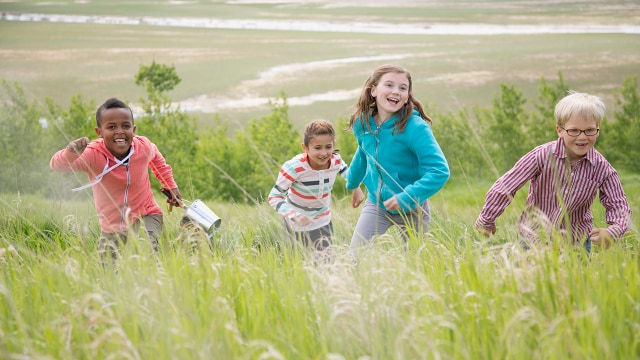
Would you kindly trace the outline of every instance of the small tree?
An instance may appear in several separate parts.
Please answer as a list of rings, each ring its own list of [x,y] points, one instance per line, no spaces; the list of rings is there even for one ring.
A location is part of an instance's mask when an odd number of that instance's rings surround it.
[[[275,181],[277,174],[282,163],[302,151],[300,146],[302,139],[289,118],[286,95],[282,94],[280,98],[270,102],[271,110],[270,114],[259,119],[252,119],[249,124],[248,131],[239,133],[239,141],[244,151],[238,151],[238,153],[247,157],[243,160],[250,165],[250,172],[243,178],[246,182],[246,188],[253,188],[251,192],[255,198],[260,199],[268,194]]]
[[[85,101],[81,94],[76,94],[71,98],[68,110],[63,110],[56,104],[51,101],[47,101],[47,106],[51,124],[51,135],[56,145],[57,149],[65,146],[71,141],[83,137],[93,138],[96,136],[95,129],[96,125],[95,113],[97,107],[94,100]]]
[[[538,145],[551,141],[557,137],[555,129],[555,120],[554,113],[555,107],[559,100],[568,94],[569,86],[565,83],[561,72],[558,72],[558,81],[553,83],[549,83],[542,77],[540,81],[538,98],[533,104],[537,112],[533,112],[527,126],[526,131],[529,147],[532,148]]]
[[[635,172],[640,172],[640,143],[637,138],[640,133],[640,97],[638,93],[638,83],[637,76],[625,78],[622,88],[615,95],[614,121],[608,124],[604,124],[599,141],[602,141],[603,146],[599,147],[611,162],[624,169]]]
[[[139,70],[135,77],[135,84],[145,88],[147,93],[147,99],[141,99],[143,111],[147,114],[159,114],[171,107],[171,100],[164,94],[172,90],[181,82],[181,78],[177,74],[175,67],[156,63],[154,60],[151,65],[145,66],[140,66]]]
[[[434,135],[444,153],[452,173],[451,180],[462,179],[477,178],[483,176],[486,170],[486,160],[485,158],[487,150],[483,141],[483,127],[471,118],[465,108],[460,110],[457,114],[445,114],[433,113],[434,122],[433,127]]]
[[[495,97],[493,101],[493,106],[491,112],[478,112],[489,124],[485,138],[490,140],[495,149],[496,165],[504,172],[511,168],[520,157],[525,153],[528,146],[524,132],[526,121],[524,106],[526,102],[521,93],[512,85],[500,84],[501,89],[500,94]]]
[[[90,140],[96,138],[95,128],[96,124],[95,116],[96,106],[94,100],[85,101],[81,94],[77,94],[71,97],[69,108],[65,110],[55,103],[50,99],[46,99],[47,109],[47,113],[46,117],[49,119],[48,136],[50,147],[49,156],[63,148],[71,141],[83,137],[88,137]],[[64,173],[52,172],[48,177],[48,185],[51,189],[48,194],[62,198],[82,196],[86,196],[87,192],[72,193],[70,190],[86,180],[86,176],[80,175],[76,173]]]
[[[31,192],[45,188],[47,176],[49,172],[48,161],[50,156],[45,127],[48,125],[44,120],[42,107],[35,101],[28,101],[21,86],[16,83],[12,84],[3,79],[2,86],[7,98],[0,105],[0,155],[0,169],[0,192]]]
[[[258,119],[252,119],[246,129],[239,130],[232,138],[227,135],[228,125],[217,122],[216,129],[203,135],[202,140],[198,146],[199,156],[196,162],[201,173],[197,181],[203,194],[220,200],[244,202],[258,202],[264,199],[274,185],[277,174],[282,163],[301,151],[300,144],[302,140],[289,119],[286,98],[283,93],[282,98],[270,103],[272,108],[270,114]]]
[[[245,187],[245,183],[240,177],[251,172],[249,166],[242,160],[248,156],[243,155],[246,150],[235,139],[228,137],[229,128],[227,122],[223,123],[216,117],[214,128],[203,132],[197,150],[199,155],[195,160],[198,172],[192,176],[194,186],[201,197],[226,201],[251,202],[256,201]]]
[[[196,145],[198,137],[195,119],[178,108],[173,108],[171,100],[165,93],[173,89],[181,80],[177,74],[174,66],[159,64],[154,62],[148,66],[141,66],[135,77],[136,84],[145,87],[147,94],[147,99],[141,99],[144,115],[135,121],[138,128],[137,133],[149,137],[156,145],[167,161],[173,168],[174,177],[180,186],[189,179],[190,175],[197,171],[193,160],[196,155]]]

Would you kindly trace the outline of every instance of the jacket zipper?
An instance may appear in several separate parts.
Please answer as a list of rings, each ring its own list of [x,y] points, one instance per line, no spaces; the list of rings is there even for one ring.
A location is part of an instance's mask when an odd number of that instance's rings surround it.
[[[126,211],[128,203],[128,190],[130,185],[130,181],[129,162],[125,165],[126,172],[126,176],[127,180],[124,194],[123,205],[121,211],[120,231],[124,231],[124,226],[126,222]]]
[[[379,141],[379,135],[381,128],[382,124],[378,126],[377,125],[374,139],[375,137],[375,149],[374,158],[375,164],[378,174],[379,179],[378,184],[378,191],[377,191],[379,199],[381,200],[383,183],[383,178],[380,166],[379,165],[378,159]]]

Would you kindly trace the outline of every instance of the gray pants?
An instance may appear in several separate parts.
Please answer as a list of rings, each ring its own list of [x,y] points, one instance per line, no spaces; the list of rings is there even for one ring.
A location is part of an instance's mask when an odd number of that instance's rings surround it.
[[[99,241],[98,252],[104,264],[109,254],[114,262],[117,258],[120,246],[125,245],[130,234],[136,235],[139,233],[140,225],[140,219],[133,224],[131,226],[128,232],[120,233],[121,232],[111,233],[106,233],[102,232]],[[142,219],[147,236],[152,249],[155,253],[158,249],[158,239],[161,235],[163,223],[163,215],[159,214],[155,215],[151,215],[143,216]]]
[[[418,235],[428,231],[430,222],[430,211],[428,201],[425,201],[422,206],[409,213],[399,214],[392,214],[381,208],[367,199],[364,204],[363,208],[355,228],[350,247],[354,249],[370,244],[373,238],[383,234],[393,225],[399,226],[402,232],[403,242],[405,246],[408,239],[408,231],[415,231]]]
[[[314,249],[318,251],[325,251],[333,244],[331,239],[333,232],[333,227],[332,222],[320,228],[308,231],[294,231],[290,226],[286,220],[284,220],[284,225],[292,245],[295,249],[296,243],[300,243],[305,247]]]

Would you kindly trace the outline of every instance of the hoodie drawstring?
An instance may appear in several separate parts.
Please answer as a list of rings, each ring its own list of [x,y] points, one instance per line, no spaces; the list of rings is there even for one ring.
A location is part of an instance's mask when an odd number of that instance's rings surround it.
[[[109,160],[106,156],[106,163],[102,173],[96,176],[96,179],[92,182],[76,188],[73,188],[71,191],[75,192],[83,190],[94,186],[100,182],[105,175],[113,170],[117,167],[127,162],[134,152],[134,148],[132,144],[129,152],[125,158],[116,162],[114,166],[108,167]]]

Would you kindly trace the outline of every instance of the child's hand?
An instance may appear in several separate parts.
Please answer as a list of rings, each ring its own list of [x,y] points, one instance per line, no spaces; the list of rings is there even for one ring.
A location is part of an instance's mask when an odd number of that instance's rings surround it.
[[[590,233],[590,238],[593,245],[600,246],[608,249],[613,242],[611,235],[603,228],[593,228]]]
[[[355,208],[356,208],[363,202],[364,198],[364,194],[362,190],[358,187],[359,188],[354,189],[352,193],[352,207]]]
[[[310,225],[312,223],[312,219],[309,217],[305,215],[298,215],[294,217],[293,216],[292,220],[295,224],[302,227]]]
[[[87,137],[83,137],[70,142],[67,146],[67,150],[77,155],[81,155],[89,144],[89,140]]]
[[[402,209],[395,196],[392,197],[388,199],[383,203],[384,207],[388,210],[398,210],[398,211],[402,210]]]
[[[479,226],[476,225],[475,228],[477,231],[483,235],[488,238],[496,233],[496,228],[495,226],[488,228],[483,227]]]
[[[169,192],[171,196],[167,198],[167,202],[169,205],[169,212],[171,212],[172,208],[175,207],[182,207],[182,197],[178,188],[173,188],[175,189],[169,189],[168,192]]]

